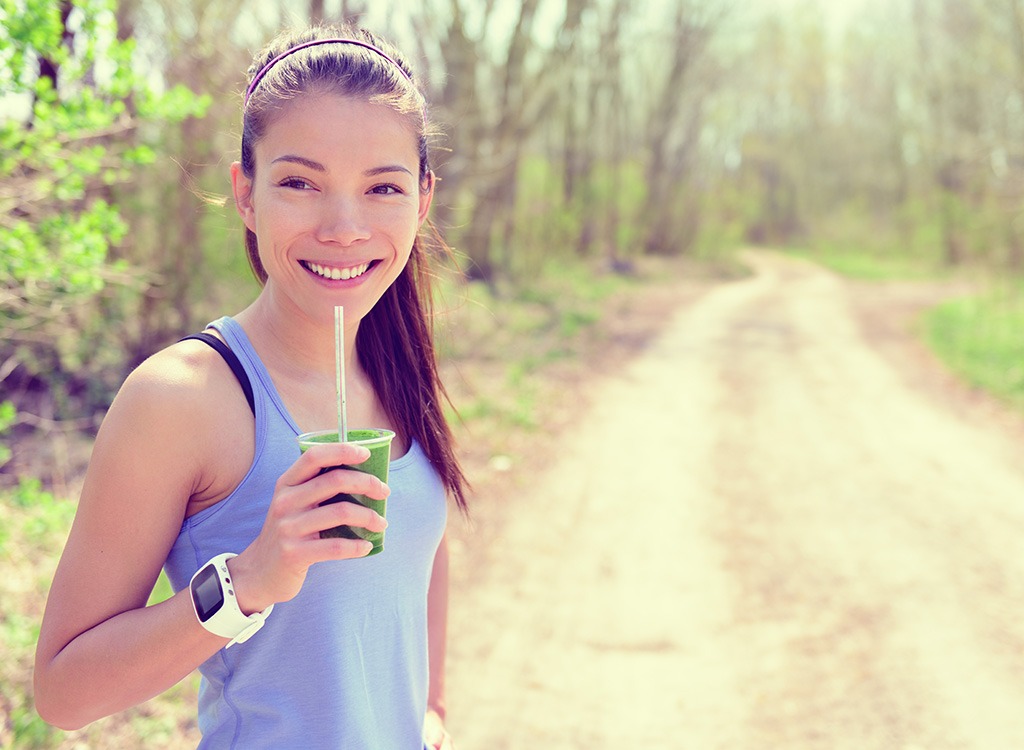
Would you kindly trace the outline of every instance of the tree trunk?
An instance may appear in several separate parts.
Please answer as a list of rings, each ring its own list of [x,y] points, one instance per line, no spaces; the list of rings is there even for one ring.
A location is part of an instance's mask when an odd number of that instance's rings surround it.
[[[540,0],[521,0],[504,59],[492,62],[495,53],[491,36],[481,31],[476,39],[469,33],[461,0],[448,0],[449,20],[446,35],[434,34],[444,40],[438,45],[445,62],[445,76],[440,98],[445,115],[453,125],[452,154],[445,166],[442,185],[448,199],[440,203],[459,204],[467,210],[466,229],[458,234],[455,241],[470,258],[470,276],[492,280],[490,275],[509,270],[508,260],[516,242],[515,210],[518,204],[520,161],[544,118],[557,101],[564,101],[568,57],[575,31],[592,0],[568,0],[565,20],[552,50],[537,48],[534,28]],[[494,1],[484,4],[484,18],[479,28],[488,29]],[[543,55],[539,65],[532,55]],[[430,24],[425,21],[417,26],[422,29]]]
[[[591,257],[597,233],[598,210],[595,199],[594,171],[598,145],[593,135],[593,125],[600,121],[598,91],[592,75],[586,76],[580,71],[573,76],[574,86],[579,89],[569,100],[570,111],[566,114],[567,132],[566,162],[564,169],[566,184],[564,191],[567,207],[581,220],[575,248],[576,256],[582,258]]]
[[[361,0],[342,0],[340,12],[340,17],[343,22],[359,24],[360,18],[367,13],[365,2]],[[314,2],[320,1],[322,5],[322,0],[310,0]]]
[[[198,276],[197,270],[202,267],[202,239],[201,235],[202,205],[196,194],[196,175],[200,166],[209,160],[209,136],[204,131],[202,120],[189,118],[181,124],[181,141],[182,145],[176,213],[177,236],[174,240],[178,250],[173,255],[173,269],[169,275],[172,282],[170,303],[174,312],[174,317],[166,322],[173,329],[167,332],[169,339],[195,325],[192,320],[191,290]]]
[[[310,0],[309,5],[309,15],[311,23],[315,24],[323,22],[325,9],[324,6],[324,0]]]
[[[613,7],[603,47],[607,61],[605,80],[608,90],[608,110],[604,121],[609,145],[608,154],[612,188],[608,197],[605,228],[605,249],[608,268],[618,269],[621,261],[620,239],[622,190],[616,188],[622,184],[622,167],[625,155],[626,133],[624,118],[625,105],[624,88],[626,84],[622,63],[622,32],[628,7],[626,0],[617,0]]]
[[[705,49],[717,19],[700,15],[705,11],[689,0],[677,0],[676,13],[673,25],[673,49],[667,78],[658,98],[659,103],[651,117],[648,135],[650,147],[646,168],[646,184],[649,192],[643,224],[651,228],[643,244],[648,252],[671,254],[676,248],[670,236],[675,207],[662,197],[675,194],[678,182],[687,178],[685,173],[676,173],[671,166],[695,149],[700,130],[699,124],[699,109],[691,109],[685,129],[685,141],[675,147],[680,152],[674,155],[670,147],[670,136],[679,130],[679,118],[685,104],[684,94],[692,80],[692,69]]]

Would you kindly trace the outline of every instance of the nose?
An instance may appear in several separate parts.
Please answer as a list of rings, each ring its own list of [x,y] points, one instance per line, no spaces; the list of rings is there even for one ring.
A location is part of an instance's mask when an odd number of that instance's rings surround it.
[[[365,212],[361,209],[358,201],[347,197],[339,197],[324,201],[318,222],[316,234],[318,241],[325,243],[333,243],[347,246],[370,238],[370,230]]]

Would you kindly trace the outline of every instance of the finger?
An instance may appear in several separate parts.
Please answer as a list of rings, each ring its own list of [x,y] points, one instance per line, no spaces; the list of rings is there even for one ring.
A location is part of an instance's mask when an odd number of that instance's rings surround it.
[[[299,528],[301,535],[318,535],[320,531],[342,525],[362,528],[372,532],[383,532],[388,525],[386,520],[372,509],[354,502],[342,501],[321,506],[302,514]]]
[[[307,483],[311,491],[321,494],[320,500],[328,498],[341,493],[364,495],[376,500],[386,500],[390,494],[390,488],[375,475],[350,469],[340,468],[334,468],[323,473]]]
[[[270,515],[281,520],[285,519],[294,514],[301,514],[340,494],[363,495],[374,500],[385,500],[390,494],[390,488],[374,475],[358,471],[338,468],[316,475],[299,486],[284,486],[283,478],[278,481],[278,491],[270,510]]]
[[[327,443],[311,446],[281,475],[279,482],[286,486],[296,486],[304,483],[318,474],[322,469],[342,465],[357,465],[369,459],[370,451],[366,447],[347,443]]]
[[[316,561],[350,559],[364,557],[372,550],[373,546],[371,542],[364,540],[356,540],[334,537],[324,538],[310,542],[311,556]]]
[[[367,473],[343,469],[334,469],[314,477],[299,487],[288,488],[289,497],[281,502],[289,508],[300,511],[316,507],[338,495],[363,495],[374,500],[386,500],[390,494],[390,488],[378,478]]]

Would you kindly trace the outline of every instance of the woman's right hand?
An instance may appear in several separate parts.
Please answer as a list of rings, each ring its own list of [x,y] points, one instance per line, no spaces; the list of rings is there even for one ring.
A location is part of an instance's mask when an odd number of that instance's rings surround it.
[[[361,494],[376,499],[385,500],[390,492],[388,486],[371,474],[354,470],[338,469],[320,473],[322,469],[342,465],[354,465],[367,460],[371,454],[367,448],[350,444],[337,443],[311,446],[278,479],[263,527],[258,537],[239,555],[228,562],[239,606],[245,614],[261,611],[271,604],[290,600],[300,592],[309,566],[320,561],[363,557],[372,549],[371,543],[363,539],[320,538],[320,531],[339,525],[351,525],[373,531],[383,531],[387,524],[384,518],[369,508],[355,503],[341,502],[320,506],[322,502],[340,493]]]

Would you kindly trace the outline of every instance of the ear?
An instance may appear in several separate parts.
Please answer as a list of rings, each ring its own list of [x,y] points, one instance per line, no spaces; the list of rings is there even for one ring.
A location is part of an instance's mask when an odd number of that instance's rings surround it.
[[[252,181],[244,175],[240,162],[233,162],[230,169],[233,192],[236,208],[246,227],[251,231],[255,232],[255,213],[252,203]]]
[[[431,171],[427,173],[426,180],[428,184],[427,189],[419,191],[419,202],[418,219],[420,228],[426,219],[432,202],[436,180],[434,173]]]

